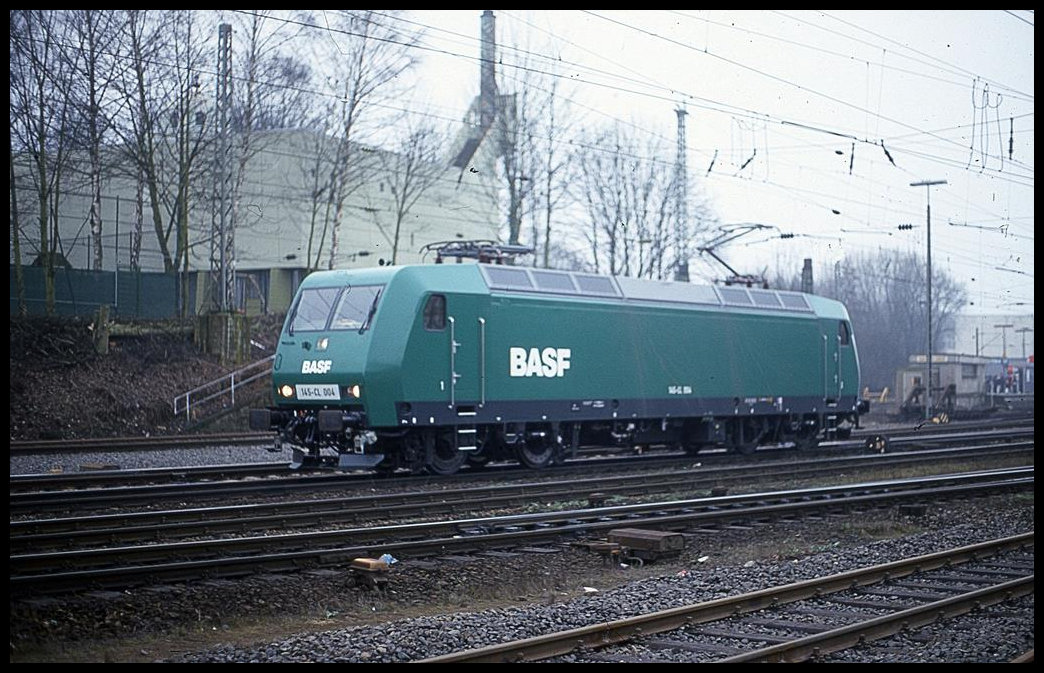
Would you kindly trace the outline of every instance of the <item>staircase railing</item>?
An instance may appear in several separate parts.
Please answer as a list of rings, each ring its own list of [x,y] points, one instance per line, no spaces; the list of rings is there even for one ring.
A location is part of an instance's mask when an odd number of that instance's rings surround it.
[[[230,398],[231,406],[235,408],[236,400],[236,389],[244,387],[271,374],[272,369],[271,365],[275,356],[273,355],[250,364],[175,397],[173,401],[173,410],[175,417],[183,413],[187,422],[192,422],[192,409],[198,409],[206,403],[222,398]]]

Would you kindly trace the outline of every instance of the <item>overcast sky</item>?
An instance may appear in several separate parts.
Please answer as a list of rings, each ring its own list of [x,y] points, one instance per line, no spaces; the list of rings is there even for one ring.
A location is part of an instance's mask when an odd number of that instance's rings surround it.
[[[661,138],[673,158],[679,104],[687,110],[687,169],[724,223],[760,223],[778,228],[745,236],[717,251],[739,272],[798,272],[803,257],[813,257],[817,270],[845,256],[892,246],[927,253],[927,200],[930,191],[932,263],[964,284],[969,294],[968,312],[1025,314],[1033,312],[1033,10],[959,11],[668,11],[494,10],[498,47],[498,88],[510,94],[521,61],[562,74],[562,91],[585,124],[608,124],[618,120]],[[460,119],[478,90],[480,10],[406,11],[410,29],[426,29],[416,101],[441,116]],[[693,273],[719,278],[724,269],[705,256],[693,264]],[[948,184],[916,188],[910,183],[943,180]],[[794,239],[773,238],[779,233],[793,233]],[[912,230],[898,231],[898,224],[913,224]]]

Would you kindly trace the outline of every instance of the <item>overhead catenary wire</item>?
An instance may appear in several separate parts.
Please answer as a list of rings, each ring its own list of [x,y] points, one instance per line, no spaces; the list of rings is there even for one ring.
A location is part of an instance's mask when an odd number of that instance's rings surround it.
[[[931,148],[920,150],[914,148],[914,143],[936,142],[938,138],[933,137],[939,130],[926,132],[918,128],[907,133],[905,142],[900,142],[897,136],[885,134],[883,138],[865,138],[893,152],[897,150],[903,153],[953,165],[955,161],[938,153]],[[753,182],[749,185],[751,189],[773,189],[778,192],[790,192],[790,198],[805,201],[802,207],[818,208],[826,206],[837,198],[837,194],[831,194],[827,188],[820,188],[791,184],[781,180]],[[868,188],[880,190],[884,182],[872,174],[858,175],[860,166],[856,164],[855,171],[849,170],[850,176],[856,179],[867,181]],[[642,91],[646,87],[661,84],[653,79],[644,82],[640,77],[632,77],[635,86],[627,93],[648,96]],[[701,148],[694,146],[689,151],[702,153],[705,160],[704,165],[709,165],[713,161],[721,161],[721,159],[713,159],[714,148]],[[809,151],[814,151],[818,144],[808,142],[806,136],[803,143],[801,135],[793,135],[796,147]],[[410,104],[396,105],[383,104],[385,110],[407,112],[412,113],[416,112]],[[706,110],[719,114],[742,114],[742,112],[721,107],[716,104],[707,106]],[[973,204],[978,213],[989,216],[996,216],[998,211],[989,209],[987,204]],[[716,180],[731,179],[730,172],[714,170],[710,176]],[[779,147],[774,144],[775,160],[781,166],[787,165]],[[994,173],[994,177],[1004,181],[1015,179],[1013,173],[1006,171],[1002,174]],[[433,115],[427,112],[420,112],[431,118],[440,118],[444,121],[457,121],[450,115]],[[336,93],[316,89],[310,93],[330,98],[335,97]],[[1032,184],[1032,168],[1028,175],[1022,175],[1020,184]],[[508,62],[498,64],[510,72],[521,72],[525,70],[516,69]],[[529,54],[539,58],[541,54],[517,49],[509,52],[515,54]],[[649,161],[662,161],[665,166],[669,164],[669,160],[662,160],[657,157],[643,157]],[[844,217],[848,217],[853,208],[843,206],[839,209],[844,213]],[[818,130],[827,132],[826,136],[834,132],[843,133],[843,130],[826,128]],[[746,110],[754,118],[761,119],[761,113],[753,110]],[[543,68],[544,74],[557,77],[561,75]],[[447,54],[456,57],[467,57],[464,55],[447,50]],[[940,204],[952,198],[948,195],[940,196]],[[887,160],[880,149],[878,154],[882,164]],[[592,151],[612,151],[605,148],[591,147]],[[662,100],[673,97],[665,95],[657,95],[656,98]],[[863,205],[869,208],[869,199],[863,199]],[[863,221],[870,223],[870,217],[862,217]],[[958,70],[953,70],[952,74],[965,74]],[[1019,95],[1020,91],[1006,94],[1011,95]],[[811,194],[813,201],[806,201]],[[852,198],[847,202],[856,203]],[[962,147],[967,152],[967,144]],[[849,166],[851,166],[851,157],[849,157]],[[850,245],[859,245],[855,241]],[[479,59],[471,59],[477,63]],[[592,83],[584,82],[585,86]],[[321,25],[318,29],[324,29]],[[975,170],[980,169],[976,165]]]

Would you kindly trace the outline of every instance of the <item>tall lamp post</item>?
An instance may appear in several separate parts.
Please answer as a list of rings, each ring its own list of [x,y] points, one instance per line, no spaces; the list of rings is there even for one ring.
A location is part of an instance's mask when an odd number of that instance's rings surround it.
[[[1006,338],[1006,329],[1015,327],[1011,322],[1006,324],[995,324],[994,327],[1001,329],[1002,333],[1002,378],[1008,376],[1008,368],[1009,366],[1007,357]],[[1007,383],[1004,383],[1004,390],[1008,389]],[[1007,381],[1006,377],[1004,380]]]
[[[1007,365],[1006,338],[1006,329],[1015,327],[1011,322],[1006,324],[995,324],[994,327],[1001,329],[1002,333],[1002,361],[1006,367]]]
[[[930,186],[947,184],[947,180],[936,180],[934,181],[922,181],[910,183],[910,186],[926,186],[927,212],[927,340],[927,372],[926,393],[925,420],[930,420],[931,416],[932,398],[931,388],[932,382],[932,287],[931,254],[930,198]]]
[[[1022,333],[1022,356],[1023,364],[1025,365],[1027,359],[1026,346],[1026,332],[1034,332],[1033,328],[1023,327],[1015,330],[1013,330],[1017,333]]]

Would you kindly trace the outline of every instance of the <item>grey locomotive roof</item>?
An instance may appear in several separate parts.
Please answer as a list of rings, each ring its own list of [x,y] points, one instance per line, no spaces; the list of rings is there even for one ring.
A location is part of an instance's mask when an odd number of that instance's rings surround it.
[[[649,280],[524,267],[479,265],[484,279],[490,289],[543,294],[566,295],[584,297],[704,305],[709,306],[775,310],[789,312],[814,313],[813,308],[803,293],[736,286],[724,287],[692,284],[686,282]]]

